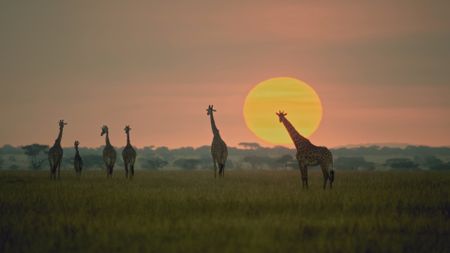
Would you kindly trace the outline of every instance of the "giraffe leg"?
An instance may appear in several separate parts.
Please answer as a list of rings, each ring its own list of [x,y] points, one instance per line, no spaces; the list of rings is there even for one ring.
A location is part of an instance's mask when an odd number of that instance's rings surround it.
[[[305,173],[305,166],[301,163],[299,161],[299,168],[301,173],[302,185],[303,190],[306,186],[307,189],[307,184],[306,179],[307,177]]]
[[[217,166],[216,161],[217,160],[213,159],[214,171],[214,176],[216,179],[217,170]]]
[[[130,166],[130,170],[131,174],[130,178],[133,178],[134,174],[134,164],[131,164]]]
[[[218,163],[219,171],[219,176],[224,177],[224,164],[220,163]]]
[[[53,164],[51,159],[49,157],[48,162],[49,160],[50,170],[50,179],[53,179]]]
[[[59,160],[57,164],[57,178],[60,179],[60,174],[61,160]]]
[[[125,169],[125,175],[127,179],[128,177],[128,163],[125,161],[124,165]]]
[[[330,171],[330,176],[329,181],[330,189],[332,189],[332,185],[334,180],[334,175],[335,173],[333,169]]]
[[[326,189],[327,182],[329,178],[328,167],[326,165],[322,164],[321,165],[321,170],[322,168],[324,182],[323,185],[323,189]]]
[[[308,172],[306,164],[304,167],[304,177],[306,188],[307,190],[308,188]]]

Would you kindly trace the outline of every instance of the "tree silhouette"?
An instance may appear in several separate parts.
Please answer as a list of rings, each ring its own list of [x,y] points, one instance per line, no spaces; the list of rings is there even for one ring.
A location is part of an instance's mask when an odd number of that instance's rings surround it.
[[[242,142],[240,143],[237,144],[245,149],[249,149],[254,150],[261,148],[260,144],[251,142]]]
[[[42,165],[45,161],[45,157],[41,156],[49,152],[48,151],[49,146],[47,145],[36,144],[32,144],[30,145],[26,145],[21,148],[25,150],[25,154],[30,157],[31,167],[34,169],[41,169]]]

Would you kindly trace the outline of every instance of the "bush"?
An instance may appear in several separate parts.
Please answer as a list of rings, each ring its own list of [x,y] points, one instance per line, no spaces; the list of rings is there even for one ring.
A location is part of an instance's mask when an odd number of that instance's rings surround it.
[[[182,158],[174,161],[174,166],[178,167],[182,169],[188,170],[192,170],[197,169],[201,162],[199,159],[190,159]]]
[[[142,168],[145,169],[153,170],[157,170],[164,167],[168,164],[168,162],[158,157],[153,158],[148,159],[142,158],[140,159],[141,165]]]
[[[18,170],[19,167],[17,166],[19,165],[13,164],[9,166],[9,169],[12,170]]]
[[[418,164],[414,162],[410,159],[406,158],[394,158],[386,160],[385,165],[395,170],[413,170],[418,169]]]
[[[366,161],[364,157],[338,157],[334,162],[335,167],[339,169],[346,170],[372,170],[375,168],[374,163]]]
[[[446,162],[448,163],[435,164],[437,165],[430,166],[430,170],[435,170],[439,171],[450,170],[450,162]]]

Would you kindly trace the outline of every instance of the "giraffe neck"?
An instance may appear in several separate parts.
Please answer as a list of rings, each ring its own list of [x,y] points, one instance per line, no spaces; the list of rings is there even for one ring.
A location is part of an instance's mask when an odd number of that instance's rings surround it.
[[[60,128],[59,134],[56,140],[55,141],[55,146],[61,146],[62,135],[63,133],[63,128]]]
[[[105,140],[106,142],[106,146],[111,146],[111,144],[109,138],[109,134],[110,133],[106,132],[106,136]]]
[[[77,146],[75,147],[76,155],[79,155],[79,150]]]
[[[210,116],[211,126],[213,134],[216,138],[216,136],[220,137],[219,130],[217,129],[213,115],[212,111],[210,114]]]
[[[127,146],[131,146],[130,141],[130,136],[129,132],[125,133],[127,134]]]
[[[311,144],[309,140],[301,135],[286,118],[283,118],[282,121],[291,138],[295,145],[297,150],[301,149],[301,148]]]

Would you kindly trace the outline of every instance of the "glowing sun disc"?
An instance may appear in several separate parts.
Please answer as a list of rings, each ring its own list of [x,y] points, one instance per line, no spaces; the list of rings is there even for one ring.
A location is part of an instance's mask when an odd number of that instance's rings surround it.
[[[258,137],[267,142],[274,144],[293,144],[286,130],[274,112],[281,110],[287,113],[287,118],[302,136],[308,137],[316,131],[322,119],[322,105],[319,97],[312,87],[302,81],[288,77],[279,77],[266,80],[256,85],[248,94],[244,102],[243,113],[247,127]]]

